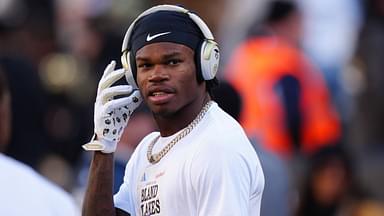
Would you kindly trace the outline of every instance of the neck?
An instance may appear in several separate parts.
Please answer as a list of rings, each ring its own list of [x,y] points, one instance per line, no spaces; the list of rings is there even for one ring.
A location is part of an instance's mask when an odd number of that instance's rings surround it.
[[[205,96],[197,101],[194,101],[186,105],[171,115],[166,116],[154,115],[154,118],[159,128],[160,133],[163,137],[172,135],[184,128],[188,126],[197,116],[200,112],[205,104],[211,100],[211,99],[208,93]]]

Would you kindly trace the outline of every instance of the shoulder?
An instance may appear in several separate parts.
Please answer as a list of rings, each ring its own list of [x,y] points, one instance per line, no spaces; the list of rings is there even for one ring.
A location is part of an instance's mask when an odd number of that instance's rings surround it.
[[[257,154],[240,124],[228,114],[223,111],[215,102],[207,114],[206,120],[196,133],[198,133],[199,144],[195,152],[194,160],[196,160],[214,163],[217,159],[225,161],[232,160],[245,160],[246,163],[250,163],[256,166],[260,163]]]
[[[228,114],[223,111],[215,102],[207,114],[207,119],[199,129],[198,134],[199,146],[198,144],[196,150],[193,154],[191,159],[193,162],[191,167],[193,172],[210,173],[220,172],[223,173],[236,173],[250,179],[252,181],[264,181],[264,176],[258,156],[254,148],[239,123]],[[199,173],[194,174],[199,175]]]
[[[243,150],[247,151],[253,148],[249,140],[240,124],[228,114],[219,107],[217,103],[214,103],[211,108],[207,116],[207,121],[204,127],[204,142],[209,142],[209,144],[203,147],[210,148],[215,148],[219,147],[226,150],[231,151],[235,149],[239,151]]]

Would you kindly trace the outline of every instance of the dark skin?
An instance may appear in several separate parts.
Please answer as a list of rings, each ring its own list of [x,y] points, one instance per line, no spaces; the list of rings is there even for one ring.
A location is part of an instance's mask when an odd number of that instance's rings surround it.
[[[194,51],[186,46],[178,44],[166,42],[161,42],[148,45],[138,51],[136,57],[138,70],[137,73],[137,82],[145,101],[152,112],[159,129],[162,136],[168,136],[173,134],[185,127],[195,118],[205,104],[210,100],[210,96],[206,91],[206,87],[204,82],[199,84],[196,79],[196,69],[194,59]]]
[[[194,51],[188,47],[183,45],[167,42],[160,42],[147,45],[142,48],[136,53],[137,72],[137,83],[144,100],[152,112],[155,120],[160,131],[161,136],[169,136],[179,131],[187,126],[196,117],[203,107],[210,99],[210,97],[206,90],[205,82],[198,83],[196,77],[196,68],[194,60]],[[114,161],[113,154],[106,154],[99,152],[95,152],[91,164],[88,185],[84,200],[82,215],[86,216],[109,215],[115,215],[126,216],[130,214],[114,207],[113,198],[113,165]]]

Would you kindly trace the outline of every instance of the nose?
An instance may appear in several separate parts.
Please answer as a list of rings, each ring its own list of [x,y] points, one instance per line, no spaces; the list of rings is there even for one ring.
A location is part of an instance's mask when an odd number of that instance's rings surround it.
[[[164,68],[162,65],[155,65],[153,68],[149,77],[149,81],[152,82],[159,82],[164,81],[169,79],[169,74]]]

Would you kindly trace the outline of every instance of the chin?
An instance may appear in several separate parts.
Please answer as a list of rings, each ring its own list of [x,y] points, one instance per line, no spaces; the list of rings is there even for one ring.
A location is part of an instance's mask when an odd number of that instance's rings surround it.
[[[156,105],[150,104],[152,105],[148,105],[148,106],[153,114],[159,116],[167,117],[172,115],[176,112],[175,108],[176,107],[169,104],[160,105]]]
[[[175,113],[175,111],[162,109],[160,110],[152,110],[152,113],[156,116],[162,117],[165,118],[173,116]]]

